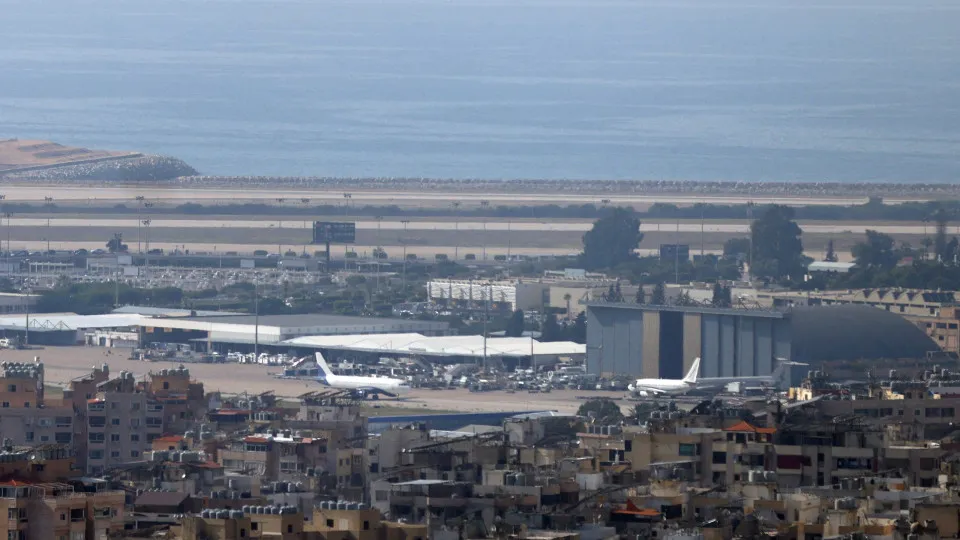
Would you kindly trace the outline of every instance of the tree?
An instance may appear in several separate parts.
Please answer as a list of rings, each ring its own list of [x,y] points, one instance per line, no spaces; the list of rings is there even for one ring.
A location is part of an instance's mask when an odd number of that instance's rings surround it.
[[[624,208],[615,208],[608,215],[594,222],[592,229],[583,235],[584,249],[580,257],[582,265],[588,269],[610,268],[636,259],[635,251],[638,247],[643,237],[639,230],[640,223],[632,209]]]
[[[507,323],[505,331],[506,337],[518,337],[522,336],[525,328],[524,323],[524,314],[522,310],[515,310],[512,314]]]
[[[719,282],[714,285],[713,291],[712,302],[715,307],[730,307],[732,303],[732,292],[730,288],[722,285]]]
[[[738,238],[732,238],[724,242],[723,247],[723,256],[726,258],[739,259],[747,256],[750,251],[750,239],[745,237],[740,237]]]
[[[372,252],[372,256],[376,259],[387,259],[388,255],[384,248],[380,247],[375,247]]]
[[[567,340],[582,344],[586,344],[586,332],[587,328],[586,321],[586,317],[584,312],[580,312],[574,320],[574,322],[566,328],[567,332]]]
[[[636,304],[644,304],[646,299],[646,295],[642,284],[638,286],[638,287],[635,299]]]
[[[128,246],[122,243],[122,233],[117,233],[106,243],[106,247],[110,253],[127,252],[128,250]]]
[[[868,268],[873,267],[885,269],[893,268],[896,264],[898,260],[898,256],[894,248],[894,240],[891,236],[872,230],[866,230],[866,241],[855,244],[852,249],[852,253],[855,259],[857,265],[861,268]]]
[[[763,215],[751,224],[753,259],[753,266],[750,270],[751,275],[779,280],[790,277],[801,277],[804,273],[805,262],[801,237],[802,231],[794,220],[794,209],[781,205],[772,205],[766,209]]]
[[[664,283],[660,282],[655,285],[651,295],[650,303],[654,305],[666,305],[666,295]]]
[[[595,424],[602,425],[612,425],[619,424],[625,419],[620,408],[613,400],[600,398],[602,399],[592,399],[582,404],[577,411],[578,416],[586,417],[592,419]]]
[[[826,252],[824,258],[824,262],[838,262],[838,257],[835,251],[834,246],[834,242],[832,239],[828,241]]]
[[[557,341],[561,341],[564,339],[563,328],[557,321],[556,316],[548,312],[544,317],[543,323],[541,329],[541,337],[540,341],[546,342]]]

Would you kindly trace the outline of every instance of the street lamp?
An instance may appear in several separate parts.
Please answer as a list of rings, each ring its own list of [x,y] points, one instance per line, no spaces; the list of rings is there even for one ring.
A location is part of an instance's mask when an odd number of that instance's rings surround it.
[[[460,201],[455,201],[451,203],[454,210],[455,226],[455,252],[454,261],[458,260],[459,240],[459,215],[457,211],[461,205]]]
[[[142,253],[141,240],[141,210],[145,200],[145,198],[143,195],[139,195],[135,197],[137,204],[137,215],[138,237],[138,253]]]

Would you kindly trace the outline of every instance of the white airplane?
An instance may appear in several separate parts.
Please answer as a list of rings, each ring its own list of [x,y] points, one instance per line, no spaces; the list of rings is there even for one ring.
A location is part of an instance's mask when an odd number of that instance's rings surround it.
[[[698,356],[694,361],[690,369],[684,378],[679,380],[671,379],[638,379],[627,388],[632,392],[636,392],[642,395],[681,395],[698,388],[698,375],[700,364],[700,359]]]
[[[794,362],[779,357],[775,359],[777,366],[771,374],[758,376],[705,377],[698,379],[700,383],[713,386],[721,386],[732,383],[756,384],[766,386],[773,386],[777,385],[781,382],[783,374],[787,367],[792,366],[805,366],[809,364]]]
[[[322,384],[331,388],[355,391],[360,394],[376,396],[382,394],[391,397],[398,397],[411,391],[410,385],[405,380],[387,377],[369,376],[344,376],[334,374],[320,352],[316,352],[316,361],[322,373],[316,380]]]

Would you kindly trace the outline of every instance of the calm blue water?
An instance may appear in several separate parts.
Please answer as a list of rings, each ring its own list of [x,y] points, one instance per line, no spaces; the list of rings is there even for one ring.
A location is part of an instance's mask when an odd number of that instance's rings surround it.
[[[960,4],[954,0],[512,0],[0,0],[0,136],[34,137],[93,147],[136,150],[179,156],[207,174],[360,175],[513,178],[670,178],[674,179],[954,181],[960,176]]]

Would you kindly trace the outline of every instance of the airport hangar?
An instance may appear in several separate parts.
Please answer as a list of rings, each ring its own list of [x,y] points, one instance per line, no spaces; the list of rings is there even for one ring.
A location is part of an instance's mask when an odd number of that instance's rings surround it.
[[[824,362],[851,360],[910,359],[922,358],[941,349],[924,332],[899,315],[875,307],[858,305],[806,306],[780,310],[646,305],[626,303],[589,303],[587,307],[587,371],[594,374],[625,374],[638,377],[681,379],[696,357],[701,358],[700,377],[722,377],[768,375],[774,370],[776,357],[808,364],[810,368],[794,369],[793,374],[815,369]]]
[[[236,350],[242,352],[252,352],[256,343],[266,351],[277,346],[282,353],[286,348],[284,341],[303,336],[333,336],[338,335],[416,333],[425,336],[442,336],[450,334],[449,323],[406,319],[360,317],[318,314],[288,315],[246,315],[230,313],[207,313],[200,315],[174,310],[145,310],[138,308],[122,312],[98,315],[79,315],[70,313],[50,314],[37,314],[0,317],[0,337],[24,339],[29,320],[29,343],[36,345],[73,345],[84,342],[86,336],[98,334],[131,334],[129,341],[143,345],[150,343],[173,343],[190,344],[195,351],[217,351]]]

